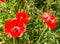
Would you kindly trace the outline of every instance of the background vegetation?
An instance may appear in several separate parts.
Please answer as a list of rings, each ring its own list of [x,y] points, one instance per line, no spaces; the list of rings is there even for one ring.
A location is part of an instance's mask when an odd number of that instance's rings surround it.
[[[3,30],[4,26],[4,25],[8,19],[15,19],[15,13],[20,11],[24,11],[28,12],[29,15],[31,19],[30,19],[29,23],[26,24],[26,27],[27,29],[23,36],[15,39],[15,44],[60,44],[60,21],[57,23],[57,27],[52,31],[49,29],[43,21],[43,20],[39,18],[39,15],[42,15],[43,12],[47,12],[52,13],[53,17],[54,15],[59,21],[60,19],[59,16],[60,18],[60,0],[6,0],[6,2],[1,3],[0,1],[0,44],[13,44],[13,39],[10,37],[5,35],[4,28]]]

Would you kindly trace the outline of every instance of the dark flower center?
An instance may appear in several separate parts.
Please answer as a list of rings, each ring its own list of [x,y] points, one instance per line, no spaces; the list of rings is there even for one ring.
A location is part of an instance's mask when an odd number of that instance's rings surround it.
[[[12,32],[19,32],[20,31],[20,27],[16,26],[14,28],[13,26]]]

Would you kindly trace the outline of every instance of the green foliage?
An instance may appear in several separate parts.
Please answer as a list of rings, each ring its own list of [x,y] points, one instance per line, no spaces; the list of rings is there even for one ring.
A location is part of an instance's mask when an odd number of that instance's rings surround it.
[[[60,0],[50,0],[47,2],[47,0],[6,0],[8,1],[1,3],[0,1],[0,44],[13,44],[13,39],[10,37],[5,35],[5,33],[3,29],[4,27],[4,25],[8,19],[15,19],[15,13],[20,11],[24,11],[28,12],[29,15],[31,19],[30,19],[29,23],[26,24],[26,29],[27,27],[26,31],[23,36],[15,39],[15,43],[18,44],[60,44],[60,21],[57,23],[57,26],[55,30],[51,31],[46,25],[39,17],[39,15],[42,15],[42,13],[47,11],[50,13],[52,13],[59,21],[60,19],[59,16],[60,18]],[[47,5],[48,3],[48,10],[47,9]]]

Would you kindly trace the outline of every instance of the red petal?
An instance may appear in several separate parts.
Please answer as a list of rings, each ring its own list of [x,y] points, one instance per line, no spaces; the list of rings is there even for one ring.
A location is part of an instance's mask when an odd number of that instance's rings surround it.
[[[56,26],[56,22],[48,21],[45,23],[49,26],[47,27],[50,27],[51,30],[54,30]]]
[[[43,15],[42,14],[40,18],[44,20],[44,21],[50,28],[52,31],[56,26],[56,24],[58,20],[53,16],[51,15],[53,14],[47,13],[44,12]]]
[[[29,18],[28,14],[25,12],[17,12],[16,14],[16,18],[19,19],[24,23],[28,23],[30,19]]]
[[[10,20],[6,22],[4,29],[7,34],[11,36],[16,38],[20,36],[26,31],[26,27],[25,27],[24,23],[23,23],[19,20]],[[16,29],[16,27],[17,27],[17,28]]]
[[[0,0],[0,2],[5,2],[5,0]]]

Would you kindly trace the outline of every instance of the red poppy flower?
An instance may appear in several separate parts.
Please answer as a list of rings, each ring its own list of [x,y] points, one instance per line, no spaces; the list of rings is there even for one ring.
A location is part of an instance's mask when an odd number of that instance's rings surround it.
[[[43,15],[39,17],[42,18],[44,21],[50,28],[52,31],[56,26],[56,24],[58,20],[53,16],[51,15],[53,14],[47,13],[43,13]]]
[[[16,14],[16,18],[19,19],[24,23],[28,23],[30,19],[29,18],[28,14],[25,12],[17,12]]]
[[[24,24],[25,23],[23,23],[19,20],[8,20],[5,25],[4,27],[4,31],[7,32],[5,33],[11,36],[16,38],[23,35],[23,34],[26,30],[26,28]]]
[[[0,0],[0,2],[5,2],[5,0]]]

